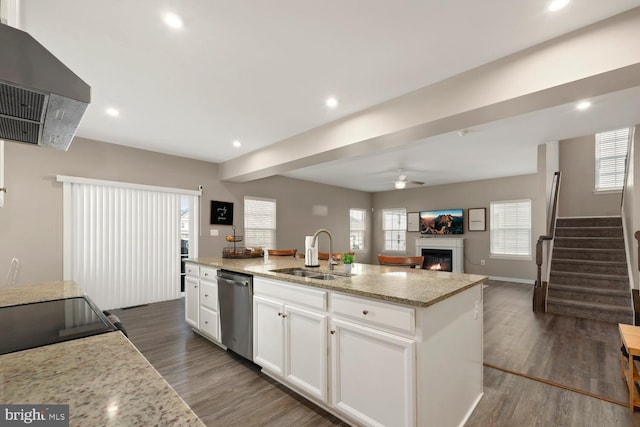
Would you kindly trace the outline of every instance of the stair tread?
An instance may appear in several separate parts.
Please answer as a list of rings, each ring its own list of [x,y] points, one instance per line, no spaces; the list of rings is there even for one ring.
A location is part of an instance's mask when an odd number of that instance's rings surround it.
[[[563,276],[575,277],[586,278],[609,279],[623,279],[628,280],[628,275],[620,275],[604,274],[588,273],[578,272],[574,272],[559,270],[555,270],[551,269],[550,274],[555,274]]]
[[[588,302],[584,301],[572,300],[559,299],[551,297],[547,297],[547,304],[552,303],[563,305],[569,305],[574,307],[587,308],[594,308],[605,311],[633,312],[631,306],[625,307],[619,305],[603,303]]]
[[[554,239],[556,240],[560,240],[564,239],[569,240],[617,240],[623,240],[623,237],[612,237],[592,236],[555,236]]]
[[[559,290],[563,290],[567,291],[589,293],[605,295],[609,295],[616,296],[616,295],[623,296],[631,298],[631,294],[628,289],[617,289],[594,287],[590,287],[578,286],[567,284],[555,284],[550,282],[548,285],[548,289]]]
[[[612,229],[621,229],[622,227],[621,225],[617,225],[597,226],[587,225],[569,226],[565,225],[561,226],[556,225],[555,229],[578,229],[582,228],[587,229],[601,229],[605,228]]]
[[[625,249],[605,248],[588,248],[582,247],[578,248],[568,247],[562,247],[554,245],[554,251],[557,250],[583,251],[586,252],[595,252],[620,253],[622,254],[625,253]]]
[[[622,266],[626,266],[626,261],[597,260],[574,259],[570,258],[552,258],[552,264],[555,260],[557,262],[581,264],[609,265]]]

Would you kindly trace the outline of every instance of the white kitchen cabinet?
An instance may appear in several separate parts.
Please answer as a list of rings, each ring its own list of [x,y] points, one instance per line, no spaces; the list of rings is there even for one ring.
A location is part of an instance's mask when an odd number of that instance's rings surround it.
[[[187,275],[185,277],[185,319],[187,323],[193,327],[198,328],[199,326],[199,278]]]
[[[327,315],[324,311],[326,304],[326,292],[309,289],[297,289],[289,285],[259,278],[254,278],[254,362],[261,366],[271,374],[311,396],[326,402],[328,386],[327,361]]]
[[[254,295],[253,302],[253,322],[254,340],[253,344],[254,354],[254,362],[259,365],[277,375],[282,376],[284,372],[284,328],[282,314],[284,310],[284,304],[269,299]]]
[[[284,321],[285,329],[285,376],[287,380],[323,401],[327,401],[327,315],[288,305],[285,305],[285,317]]]
[[[194,331],[207,338],[219,344],[220,336],[220,325],[218,305],[217,278],[217,269],[201,266],[191,263],[185,263],[185,319],[188,324],[192,326]]]
[[[200,283],[200,310],[199,329],[206,334],[217,341],[220,341],[220,334],[218,306],[218,289],[217,282],[212,282],[201,278]]]
[[[415,361],[415,340],[339,319],[333,318],[331,322],[332,368],[332,405],[365,425],[378,426],[415,426],[415,411],[416,393],[415,376],[416,372]]]

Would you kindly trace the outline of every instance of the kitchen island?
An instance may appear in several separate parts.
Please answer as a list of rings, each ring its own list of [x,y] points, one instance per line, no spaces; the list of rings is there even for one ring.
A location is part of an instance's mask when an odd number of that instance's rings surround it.
[[[27,405],[58,404],[69,405],[69,426],[173,425],[198,426],[204,425],[190,408],[123,334],[116,331],[0,355],[0,403]],[[74,281],[54,281],[45,283],[27,284],[0,288],[0,308],[17,305],[83,296],[83,291]]]
[[[303,260],[279,257],[267,259],[237,259],[207,258],[189,259],[186,264],[186,320],[199,333],[217,343],[222,343],[216,277],[218,269],[253,275],[253,319],[247,319],[253,326],[253,361],[262,367],[263,372],[349,423],[376,426],[462,426],[482,396],[482,286],[486,276],[440,272],[354,263],[351,274],[345,273],[341,264],[331,272],[325,262],[318,268],[305,268]]]

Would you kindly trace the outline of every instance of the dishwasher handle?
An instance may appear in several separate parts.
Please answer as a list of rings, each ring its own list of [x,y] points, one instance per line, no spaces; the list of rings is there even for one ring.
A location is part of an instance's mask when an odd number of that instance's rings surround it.
[[[226,273],[219,270],[217,276],[218,281],[222,281],[234,285],[249,286],[251,282],[251,276],[232,274]]]

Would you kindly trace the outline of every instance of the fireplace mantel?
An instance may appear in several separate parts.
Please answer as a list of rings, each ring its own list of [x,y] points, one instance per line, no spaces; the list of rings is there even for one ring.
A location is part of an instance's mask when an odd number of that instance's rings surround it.
[[[428,249],[448,249],[452,250],[452,271],[458,273],[464,273],[464,238],[452,238],[430,237],[416,238],[416,255],[421,257],[423,248]]]

